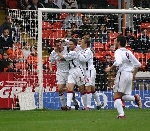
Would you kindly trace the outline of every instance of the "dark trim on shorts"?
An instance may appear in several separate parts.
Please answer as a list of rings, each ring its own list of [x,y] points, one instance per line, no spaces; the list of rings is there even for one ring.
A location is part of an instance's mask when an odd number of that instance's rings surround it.
[[[88,70],[88,62],[86,62],[86,70]]]
[[[91,76],[91,69],[90,71],[90,78]]]
[[[121,75],[121,71],[120,74],[118,84],[118,89],[119,87],[120,79]]]

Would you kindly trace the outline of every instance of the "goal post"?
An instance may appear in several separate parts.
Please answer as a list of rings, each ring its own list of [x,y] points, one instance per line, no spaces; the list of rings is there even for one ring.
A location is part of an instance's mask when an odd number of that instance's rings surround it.
[[[39,94],[39,109],[42,109],[43,107],[43,71],[42,67],[43,69],[42,60],[42,14],[45,13],[88,13],[92,14],[92,13],[109,14],[150,14],[150,9],[139,10],[129,9],[58,9],[42,8],[38,8],[38,78]]]

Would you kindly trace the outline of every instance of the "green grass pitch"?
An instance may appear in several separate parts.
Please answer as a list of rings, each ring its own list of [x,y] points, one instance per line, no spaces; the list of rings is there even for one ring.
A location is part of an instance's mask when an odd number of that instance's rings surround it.
[[[150,109],[125,109],[125,113],[127,118],[123,120],[121,119],[114,119],[117,115],[117,111],[113,109],[109,110],[110,109],[103,109],[101,110],[93,110],[87,111],[77,110],[65,111],[55,110],[57,111],[51,110],[45,110],[23,111],[0,111],[0,131],[150,131]]]

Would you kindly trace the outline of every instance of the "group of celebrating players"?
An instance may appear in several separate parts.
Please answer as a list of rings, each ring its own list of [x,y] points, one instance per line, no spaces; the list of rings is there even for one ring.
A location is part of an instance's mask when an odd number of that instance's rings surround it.
[[[71,103],[73,99],[76,111],[79,107],[78,103],[75,98],[74,87],[78,85],[79,92],[81,93],[83,104],[83,110],[89,110],[91,106],[91,102],[92,96],[93,96],[97,104],[97,109],[101,109],[103,105],[100,101],[98,94],[95,89],[95,84],[96,72],[95,68],[93,64],[93,52],[91,51],[90,44],[90,39],[85,36],[83,37],[82,38],[81,43],[79,46],[76,39],[70,39],[68,42],[68,46],[63,46],[63,43],[61,39],[57,39],[54,41],[55,47],[53,51],[51,53],[49,59],[49,65],[51,73],[52,71],[52,65],[55,61],[57,66],[56,79],[58,87],[59,96],[62,107],[60,108],[63,110],[71,110]],[[115,99],[114,105],[116,109],[117,107],[118,114],[117,118],[125,119],[125,116],[122,105],[122,100],[125,101],[135,101],[139,108],[142,108],[142,103],[139,95],[132,96],[131,94],[132,90],[132,80],[134,79],[139,67],[141,66],[141,64],[134,56],[130,51],[125,48],[126,44],[126,40],[124,36],[121,35],[116,38],[116,42],[115,44],[116,48],[118,48],[115,52],[115,59],[114,63],[111,67],[107,67],[104,71],[108,72],[113,68],[118,67],[119,70],[118,70],[114,84],[114,101]],[[67,92],[67,100],[65,97],[63,92]]]

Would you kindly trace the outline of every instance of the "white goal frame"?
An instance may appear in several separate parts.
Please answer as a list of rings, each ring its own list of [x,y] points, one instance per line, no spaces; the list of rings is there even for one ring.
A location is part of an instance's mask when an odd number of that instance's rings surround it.
[[[147,9],[141,10],[125,9],[59,9],[43,8],[38,8],[38,77],[39,93],[39,109],[43,109],[43,71],[42,66],[43,68],[42,63],[42,13],[46,12],[47,13],[80,13],[78,12],[83,13],[102,13],[103,15],[103,13],[107,14],[105,13],[120,14],[150,14],[150,9],[146,10]]]

